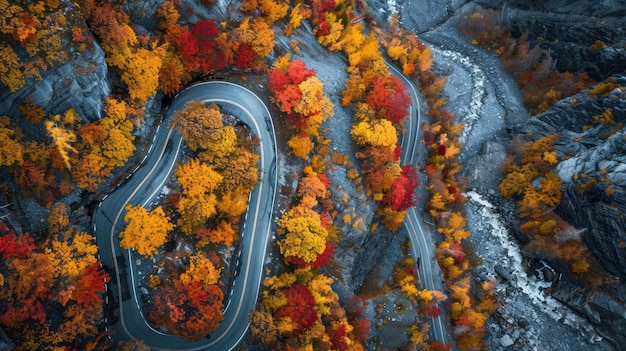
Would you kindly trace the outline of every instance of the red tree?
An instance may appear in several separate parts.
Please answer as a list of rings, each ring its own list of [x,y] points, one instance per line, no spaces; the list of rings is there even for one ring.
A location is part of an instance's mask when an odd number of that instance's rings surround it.
[[[222,68],[225,64],[224,55],[216,49],[216,44],[215,40],[220,34],[214,19],[200,19],[187,30],[181,33],[176,44],[177,49],[182,58],[186,69],[191,72],[201,72],[206,73],[216,69]]]
[[[275,94],[284,90],[288,84],[292,83],[291,82],[290,78],[286,71],[276,70],[278,69],[273,69],[268,72],[269,79],[268,82],[268,86],[270,91]]]
[[[299,104],[302,98],[302,93],[298,86],[290,84],[286,86],[284,90],[275,94],[276,96],[276,100],[282,111],[292,115],[293,108]]]
[[[415,206],[414,195],[415,190],[419,184],[416,172],[412,165],[409,164],[402,167],[401,175],[395,179],[392,184],[390,190],[386,195],[386,202],[392,210],[397,211],[405,210],[411,207]]]
[[[453,258],[456,264],[461,264],[465,259],[466,254],[465,253],[460,243],[456,242],[452,242],[450,243],[449,244],[449,249],[445,252],[446,254]]]
[[[236,64],[238,69],[244,69],[252,67],[256,56],[255,52],[250,45],[245,43],[241,43],[237,48],[236,57]]]
[[[31,302],[13,301],[3,308],[6,312],[0,314],[0,323],[10,327],[16,327],[19,323],[29,319],[37,321],[42,324],[46,321],[46,315],[40,301]]]
[[[441,313],[441,312],[440,308],[435,305],[429,305],[429,307],[427,309],[427,314],[432,317],[435,318],[439,317]]]
[[[196,38],[191,31],[185,31],[180,35],[176,44],[178,52],[181,56],[183,63],[188,71],[197,71],[200,65],[199,63],[199,59],[197,56],[199,50],[198,45]]]
[[[315,70],[311,69],[307,70],[305,65],[303,61],[299,60],[294,60],[290,62],[287,70],[292,84],[298,84],[311,77],[315,75]]]
[[[172,285],[159,288],[153,299],[152,308],[148,318],[159,326],[164,326],[173,333],[191,341],[205,337],[218,327],[222,319],[223,293],[217,284],[204,288],[202,282],[194,281],[186,285],[175,279]]]
[[[313,308],[315,304],[314,297],[306,286],[296,284],[285,290],[283,292],[287,299],[287,303],[276,311],[274,314],[274,319],[279,319],[285,317],[290,317],[293,322],[297,325],[296,330],[292,331],[295,335],[299,335],[303,330],[312,326],[319,317]]]
[[[30,256],[31,253],[35,246],[33,240],[28,233],[23,234],[18,238],[15,233],[12,231],[0,238],[0,254],[7,260],[14,258],[24,259]],[[7,225],[3,224],[5,230]],[[3,228],[0,228],[1,232]]]
[[[372,108],[380,113],[382,117],[387,119],[394,123],[402,122],[407,115],[407,109],[411,102],[411,98],[407,94],[404,86],[400,79],[392,75],[384,77],[378,77],[374,79],[372,86],[367,96],[366,101]]]
[[[104,287],[110,276],[100,269],[100,262],[97,262],[85,268],[81,273],[76,285],[76,289],[72,292],[72,297],[78,302],[85,305],[99,303],[102,301],[99,294],[104,293]]]
[[[328,327],[326,329],[326,333],[329,337],[334,350],[344,351],[348,349],[348,346],[345,341],[346,331],[346,324],[342,324],[338,329],[332,329]]]
[[[353,333],[356,340],[363,342],[369,337],[371,322],[365,317],[365,310],[368,304],[368,299],[356,295],[352,295],[346,299],[343,305],[349,320],[349,322],[353,327]]]
[[[333,253],[335,249],[335,246],[328,242],[326,242],[326,246],[324,251],[318,256],[316,260],[311,263],[311,267],[318,269],[325,266],[328,262],[333,256]]]

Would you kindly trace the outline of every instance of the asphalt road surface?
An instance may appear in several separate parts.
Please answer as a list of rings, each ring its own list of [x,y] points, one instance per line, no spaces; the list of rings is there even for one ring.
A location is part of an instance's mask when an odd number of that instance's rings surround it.
[[[430,290],[441,290],[441,284],[436,284],[433,275],[432,267],[437,264],[433,248],[429,246],[424,232],[422,226],[423,221],[415,207],[411,207],[405,219],[405,226],[409,234],[412,245],[411,249],[414,257],[418,259],[418,265],[421,287]],[[402,136],[401,149],[402,147],[401,161],[401,165],[414,164],[413,159],[417,154],[416,149],[420,141],[421,116],[417,91],[414,85],[400,72],[393,66],[388,63],[391,72],[403,81],[407,87],[411,96],[412,102],[410,109],[410,118],[405,121],[407,132]],[[454,341],[449,331],[449,325],[442,314],[436,318],[430,318],[431,334],[431,340],[438,340],[445,343]]]
[[[155,350],[231,350],[241,341],[249,326],[249,316],[257,301],[262,281],[265,255],[271,235],[270,231],[277,186],[276,167],[276,146],[271,116],[262,101],[250,91],[236,84],[220,81],[213,81],[190,86],[174,98],[156,134],[148,155],[137,170],[101,202],[94,214],[93,224],[101,259],[111,274],[111,283],[106,298],[114,315],[105,317],[112,324],[108,327],[115,332],[114,338],[121,340],[137,339],[144,341],[145,345]],[[214,102],[222,106],[223,112],[234,115],[249,126],[253,134],[260,138],[258,166],[261,172],[259,185],[251,193],[242,236],[243,243],[238,276],[234,280],[230,296],[225,297],[224,319],[217,330],[208,338],[194,342],[190,342],[152,327],[145,319],[140,307],[142,294],[137,291],[136,253],[120,248],[118,234],[126,227],[123,220],[127,204],[147,206],[158,196],[176,167],[176,160],[182,145],[181,135],[167,127],[170,118],[177,111],[182,110],[188,101]]]
[[[249,326],[249,316],[257,301],[262,281],[265,255],[271,235],[270,231],[277,186],[276,167],[276,147],[271,116],[262,101],[250,91],[233,83],[212,81],[191,86],[180,93],[173,101],[156,135],[147,157],[136,171],[114,191],[104,198],[94,214],[94,228],[103,264],[111,271],[111,290],[106,298],[117,313],[111,319],[110,329],[116,331],[115,338],[121,340],[134,339],[143,340],[146,345],[155,350],[231,350],[241,341]],[[137,273],[134,267],[135,255],[132,251],[120,249],[118,235],[125,227],[123,220],[126,204],[147,206],[156,198],[175,169],[176,160],[182,144],[182,139],[179,134],[167,128],[169,120],[174,113],[182,109],[188,101],[202,101],[218,103],[227,112],[236,116],[250,127],[253,133],[261,138],[259,166],[262,176],[259,184],[251,194],[242,237],[243,242],[238,275],[226,300],[227,306],[224,312],[224,319],[217,330],[212,333],[210,338],[191,342],[153,328],[145,319],[140,306],[141,293],[137,291]],[[441,284],[436,285],[433,277],[434,253],[426,241],[419,213],[412,207],[407,216],[405,224],[412,242],[413,256],[419,258],[418,265],[422,287],[431,290],[441,289]],[[411,115],[407,122],[407,132],[402,138],[402,165],[412,163],[419,143],[419,130],[421,122],[417,92],[413,84],[390,64],[391,71],[404,81],[410,92],[412,100]],[[452,341],[448,326],[442,315],[431,319],[431,337],[442,342]]]

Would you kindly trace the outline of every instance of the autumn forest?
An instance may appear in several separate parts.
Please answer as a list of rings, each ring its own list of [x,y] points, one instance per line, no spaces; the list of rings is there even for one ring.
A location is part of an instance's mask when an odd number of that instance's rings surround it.
[[[259,294],[240,348],[259,350],[385,350],[381,335],[389,320],[381,317],[384,307],[374,299],[391,294],[397,310],[409,310],[414,319],[402,328],[407,350],[485,350],[486,322],[498,307],[495,278],[480,280],[473,269],[481,263],[472,247],[465,209],[466,180],[459,157],[464,145],[462,120],[448,108],[444,77],[436,67],[431,48],[392,16],[382,24],[362,0],[242,0],[222,4],[209,0],[164,0],[138,6],[131,1],[0,0],[0,88],[15,97],[16,110],[0,112],[0,326],[17,350],[149,350],[146,341],[124,338],[111,326],[119,322],[118,269],[102,261],[91,217],[99,203],[140,167],[169,104],[187,87],[205,81],[230,81],[253,90],[268,107],[276,132],[281,184],[271,222],[270,241]],[[112,239],[131,260],[123,264],[141,266],[136,282],[141,313],[149,327],[188,342],[214,341],[233,289],[238,289],[242,239],[252,192],[269,176],[261,170],[260,136],[221,102],[190,101],[162,124],[182,137],[182,147],[170,177],[150,204],[126,204],[120,219],[123,228]],[[566,262],[572,272],[594,282],[586,273],[599,265],[580,241],[558,239],[557,232],[569,224],[551,210],[561,202],[561,182],[555,170],[557,134],[514,141],[503,165],[499,195],[516,203],[521,229],[530,236],[529,249]],[[518,80],[529,110],[537,114],[573,92],[597,83],[586,75],[555,71],[549,55],[529,46],[525,37],[513,38],[507,28],[494,26],[492,12],[473,13],[461,30],[476,47],[495,52],[511,75]],[[110,86],[96,104],[97,117],[86,113],[81,103],[53,112],[30,87],[63,67],[77,76],[97,74],[97,53],[103,54],[104,80]],[[355,288],[345,281],[345,257],[358,255],[360,241],[373,236],[398,237],[404,250],[379,288],[367,284]],[[422,210],[435,244],[434,260],[444,282],[438,290],[426,287],[404,226],[411,209]],[[330,94],[328,86],[338,83],[322,80],[303,52],[313,47],[324,55],[340,56],[345,68],[339,94]],[[340,149],[329,135],[339,110],[347,111],[350,150]],[[402,157],[410,120],[418,121],[420,158]],[[438,340],[432,330],[435,319],[443,320],[446,339]],[[372,210],[368,218],[346,204],[358,201]],[[610,126],[612,113],[598,116],[596,125]],[[337,177],[338,170],[355,191],[350,195]],[[581,182],[581,192],[595,185]],[[420,91],[413,97],[409,83]]]

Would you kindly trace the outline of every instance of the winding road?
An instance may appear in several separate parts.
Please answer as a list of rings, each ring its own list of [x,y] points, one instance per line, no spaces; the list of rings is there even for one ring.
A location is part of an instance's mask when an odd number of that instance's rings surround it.
[[[423,288],[430,290],[443,290],[439,281],[437,285],[433,276],[433,266],[438,264],[435,259],[434,247],[430,246],[426,239],[426,235],[422,227],[423,222],[418,212],[415,207],[410,207],[404,224],[413,245],[411,247],[413,256],[418,259],[418,267],[420,275],[420,283]],[[420,141],[419,133],[421,124],[421,115],[417,90],[412,82],[392,65],[388,63],[387,64],[392,73],[402,80],[410,91],[412,102],[410,117],[407,121],[407,132],[402,136],[401,149],[402,147],[401,161],[401,165],[414,164],[413,160],[417,154],[417,147]],[[444,315],[442,314],[435,318],[430,317],[431,335],[431,339],[437,340],[445,343],[453,341],[449,328],[448,322],[444,320]]]
[[[157,131],[149,151],[141,166],[119,186],[104,198],[94,213],[93,226],[100,252],[101,260],[111,274],[111,282],[107,302],[118,314],[112,318],[110,328],[116,332],[114,338],[122,340],[135,339],[144,341],[145,345],[155,350],[232,350],[241,341],[249,326],[249,315],[256,304],[262,282],[264,262],[271,234],[271,223],[277,188],[276,157],[277,152],[272,119],[267,108],[255,94],[240,85],[222,81],[212,81],[194,85],[184,90],[174,99]],[[234,280],[220,326],[209,338],[191,342],[153,328],[145,319],[141,307],[141,292],[137,291],[137,273],[135,269],[136,253],[120,248],[118,234],[126,227],[123,220],[127,204],[147,206],[157,197],[174,171],[182,140],[180,135],[167,127],[170,118],[190,101],[218,102],[225,112],[236,116],[250,127],[252,132],[261,139],[259,149],[260,155],[258,167],[264,175],[259,184],[251,193],[242,236],[243,243],[238,276]],[[441,284],[435,285],[432,268],[435,264],[433,249],[426,240],[421,218],[415,208],[410,208],[405,224],[411,240],[414,257],[419,258],[419,268],[422,287],[431,290],[441,290]],[[402,138],[402,165],[412,163],[419,141],[419,131],[421,120],[417,90],[410,81],[393,67],[389,65],[394,74],[403,80],[410,91],[412,100],[411,117],[407,122],[407,132]],[[430,319],[432,338],[444,342],[453,341],[443,316]]]
[[[277,186],[276,167],[276,144],[271,116],[266,106],[254,93],[236,84],[220,81],[212,81],[191,86],[176,96],[156,134],[148,155],[137,170],[125,182],[104,198],[94,213],[93,227],[103,264],[108,267],[111,277],[109,305],[115,307],[118,314],[110,328],[116,332],[114,337],[121,340],[136,339],[144,341],[145,345],[154,350],[231,350],[241,341],[249,326],[249,315],[256,304],[262,282],[264,262],[271,232],[271,224]],[[210,338],[194,342],[189,342],[151,327],[145,319],[140,306],[141,293],[136,290],[137,273],[134,268],[135,259],[133,251],[120,248],[118,234],[125,226],[123,220],[127,204],[147,206],[158,196],[174,170],[183,139],[179,134],[166,127],[171,117],[178,111],[182,110],[188,101],[217,102],[225,112],[236,116],[250,127],[253,134],[261,139],[259,150],[260,156],[258,166],[263,175],[259,184],[251,193],[242,236],[243,243],[238,276],[234,280],[224,313],[224,319],[217,330],[212,333]]]

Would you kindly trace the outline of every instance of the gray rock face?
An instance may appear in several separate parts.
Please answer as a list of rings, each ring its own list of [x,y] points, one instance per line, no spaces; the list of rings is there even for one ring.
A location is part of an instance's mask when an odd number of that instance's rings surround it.
[[[520,37],[524,32],[528,33],[528,39],[531,45],[537,45],[550,50],[551,55],[555,60],[556,67],[559,71],[580,72],[586,72],[593,78],[597,80],[603,80],[613,75],[623,73],[626,54],[622,47],[626,33],[626,28],[623,28],[623,19],[605,18],[601,21],[593,17],[575,15],[562,15],[533,11],[510,10],[507,19],[507,26],[511,29],[513,36]],[[597,40],[602,41],[607,47],[592,47]]]
[[[583,238],[594,254],[607,270],[625,280],[626,276],[626,268],[623,264],[626,260],[626,251],[619,247],[619,242],[626,242],[626,221],[621,214],[626,213],[626,149],[625,128],[619,126],[626,121],[626,92],[616,89],[605,96],[595,96],[582,92],[554,106],[548,111],[530,120],[522,129],[526,133],[533,133],[537,135],[560,134],[561,138],[555,147],[559,159],[563,161],[557,167],[559,176],[563,182],[563,198],[557,212],[577,228],[583,231]],[[613,123],[606,127],[594,123],[593,116],[598,116],[608,110],[613,111]],[[616,80],[621,84],[626,83],[626,79],[620,78]],[[571,99],[576,99],[577,104],[570,104]]]
[[[442,23],[455,13],[461,7],[465,4],[465,1],[459,0],[408,0],[404,1],[397,1],[402,5],[398,10],[400,19],[403,25],[412,29],[418,34],[430,30],[434,27]],[[427,9],[427,15],[419,16],[414,15],[422,9]],[[381,6],[385,6],[386,2],[381,0]]]
[[[528,9],[532,9],[545,12],[560,14],[571,14],[588,16],[611,17],[623,17],[626,13],[624,6],[623,1],[597,1],[575,0],[553,0],[549,1],[537,0],[512,0],[506,2],[508,6]],[[478,3],[485,3],[494,6],[503,5],[501,0],[482,0]]]
[[[557,167],[559,176],[563,183],[563,197],[557,212],[582,232],[582,236],[594,254],[607,270],[624,280],[626,279],[626,250],[619,247],[621,242],[626,242],[626,221],[622,215],[626,210],[626,144],[624,122],[626,122],[626,91],[616,89],[605,96],[582,92],[559,103],[546,112],[531,119],[520,129],[523,134],[530,133],[536,136],[559,134],[561,138],[555,147],[559,159],[563,161]],[[598,116],[608,110],[613,112],[613,123],[605,127],[600,124],[594,123],[593,116]],[[617,83],[626,84],[626,78],[617,78]],[[576,104],[571,104],[572,99],[576,100]]]
[[[7,89],[0,89],[0,111],[9,116],[20,116],[19,106],[27,96],[39,106],[45,109],[46,114],[60,114],[72,107],[85,121],[96,120],[101,117],[103,101],[110,94],[110,86],[107,80],[107,68],[102,48],[95,41],[87,45],[84,50],[78,51],[73,48],[68,48],[68,61],[64,64],[50,67],[42,73],[42,80],[28,79],[24,87],[12,94]],[[68,11],[77,11],[71,4]]]
[[[610,76],[623,73],[626,53],[623,49],[626,36],[626,29],[623,18],[626,13],[626,8],[623,1],[573,1],[563,0],[551,1],[518,0],[506,2],[501,19],[504,25],[510,28],[513,37],[519,37],[524,33],[528,33],[528,41],[532,46],[537,45],[545,49],[549,49],[558,71],[585,72],[598,81],[604,80]],[[477,1],[487,6],[502,8],[502,1],[492,0]],[[606,48],[591,48],[597,39],[606,44]]]
[[[376,230],[378,231],[368,233],[365,239],[360,246],[360,250],[354,261],[355,262],[351,272],[353,284],[356,290],[360,289],[368,275],[385,254],[389,245],[393,239],[393,235],[387,235],[381,230]]]
[[[574,310],[587,317],[591,322],[599,327],[601,334],[619,350],[623,350],[622,345],[626,345],[626,309],[624,306],[624,300],[626,289],[623,285],[615,285],[612,291],[607,293],[598,291],[593,291],[566,280],[559,280],[553,287],[553,291],[552,296],[564,303]]]
[[[519,135],[542,136],[559,133],[560,139],[554,147],[560,161],[556,169],[563,183],[561,203],[555,211],[578,230],[590,250],[605,269],[623,282],[626,278],[626,251],[621,243],[626,243],[626,219],[623,215],[626,211],[626,139],[626,88],[626,78],[620,76],[614,79],[623,88],[617,88],[604,95],[592,95],[586,90],[560,102],[544,113],[530,119],[519,128]],[[554,283],[553,296],[571,307],[597,326],[614,345],[626,345],[626,332],[625,285],[618,283],[610,285],[616,291],[607,291],[611,287],[605,286],[599,291],[591,291],[572,281],[557,279]],[[593,119],[608,110],[612,111],[613,121],[604,125]]]

